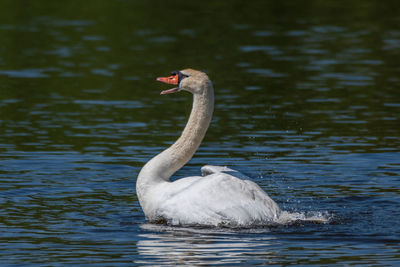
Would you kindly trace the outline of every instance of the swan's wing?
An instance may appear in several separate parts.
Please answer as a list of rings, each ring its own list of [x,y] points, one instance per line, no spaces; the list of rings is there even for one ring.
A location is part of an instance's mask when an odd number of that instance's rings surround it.
[[[221,173],[225,173],[231,175],[240,179],[250,179],[249,177],[243,174],[238,171],[231,169],[225,166],[220,166],[206,165],[201,168],[202,177],[203,176],[205,176],[213,174]]]
[[[249,180],[243,180],[223,172],[218,172],[195,180],[191,185],[184,188],[180,187],[180,192],[174,190],[174,182],[168,185],[168,191],[176,191],[162,200],[158,212],[158,214],[172,224],[230,225],[245,226],[255,224],[262,224],[276,220],[280,212],[278,205],[255,183]]]

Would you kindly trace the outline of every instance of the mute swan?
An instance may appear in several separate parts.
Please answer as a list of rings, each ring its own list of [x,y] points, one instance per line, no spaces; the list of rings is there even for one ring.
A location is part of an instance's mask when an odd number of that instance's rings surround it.
[[[207,165],[201,168],[202,176],[187,177],[171,182],[169,178],[189,161],[199,146],[206,132],[212,117],[214,102],[213,86],[207,75],[203,72],[191,69],[172,72],[171,76],[157,78],[158,81],[178,86],[161,92],[162,95],[174,93],[184,90],[193,93],[193,105],[189,119],[179,139],[172,145],[146,163],[139,173],[136,184],[138,199],[146,217],[151,222],[161,222],[176,225],[229,226],[236,227],[262,225],[268,224],[278,221],[281,211],[277,204],[256,184],[243,174],[229,168]]]

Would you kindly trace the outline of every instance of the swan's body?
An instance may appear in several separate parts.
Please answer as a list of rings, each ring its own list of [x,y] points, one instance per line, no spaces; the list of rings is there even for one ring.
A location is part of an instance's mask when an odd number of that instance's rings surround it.
[[[190,160],[202,141],[211,120],[214,103],[213,87],[207,75],[202,72],[189,69],[178,72],[174,72],[172,76],[167,78],[158,78],[159,81],[178,85],[178,88],[163,91],[162,94],[172,93],[181,90],[185,90],[193,93],[193,105],[191,114],[187,124],[180,138],[170,147],[152,159],[143,167],[138,176],[137,183],[137,192],[139,200],[147,219],[151,222],[165,222],[176,225],[242,226],[263,225],[277,221],[281,212],[278,206],[258,185],[242,174],[226,167],[206,166],[202,168],[202,176],[187,177],[171,182],[170,177]]]

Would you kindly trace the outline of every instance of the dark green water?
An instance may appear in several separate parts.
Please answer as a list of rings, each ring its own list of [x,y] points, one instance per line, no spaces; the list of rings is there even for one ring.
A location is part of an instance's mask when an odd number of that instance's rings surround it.
[[[0,3],[0,244],[2,265],[37,264],[52,266],[69,264],[90,265],[245,265],[250,264],[345,265],[364,264],[380,266],[400,264],[400,63],[400,10],[398,1],[162,1],[10,1]],[[226,165],[244,172],[269,193],[283,209],[308,213],[320,212],[332,218],[328,224],[297,224],[270,228],[239,230],[178,228],[147,224],[136,197],[134,183],[143,164],[175,140],[186,122],[191,104],[191,96],[183,92],[177,95],[160,96],[158,92],[168,88],[154,79],[186,67],[205,70],[214,82],[216,97],[216,108],[211,126],[201,147],[191,162],[177,173],[176,177],[198,175],[200,167],[205,164]]]

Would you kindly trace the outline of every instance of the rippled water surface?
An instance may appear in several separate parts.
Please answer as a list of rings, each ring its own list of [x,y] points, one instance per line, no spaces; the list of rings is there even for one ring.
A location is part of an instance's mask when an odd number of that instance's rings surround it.
[[[61,265],[162,265],[181,264],[202,265],[291,264],[342,265],[365,264],[380,266],[400,264],[400,18],[397,1],[354,1],[343,3],[332,1],[120,1],[3,1],[0,10],[0,238],[2,265],[26,264]],[[306,214],[320,214],[330,219],[328,223],[301,223],[253,229],[221,229],[174,227],[146,223],[135,192],[136,177],[143,164],[177,138],[187,119],[192,97],[186,93],[164,96],[158,94],[167,87],[154,79],[187,66],[206,71],[213,81],[216,95],[216,107],[212,124],[201,147],[190,163],[177,173],[175,178],[199,174],[203,164],[226,165],[245,173],[270,194],[284,210]]]

